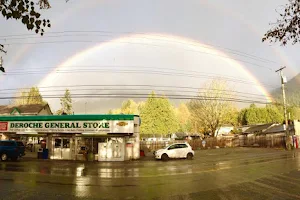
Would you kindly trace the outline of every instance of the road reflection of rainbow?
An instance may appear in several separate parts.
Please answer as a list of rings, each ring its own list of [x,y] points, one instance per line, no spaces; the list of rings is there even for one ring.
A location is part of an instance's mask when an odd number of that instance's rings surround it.
[[[143,35],[136,34],[128,35],[124,37],[117,38],[107,42],[102,43],[90,48],[84,50],[76,54],[62,63],[57,67],[44,79],[40,82],[39,86],[43,87],[44,86],[48,86],[55,82],[56,75],[55,71],[59,69],[63,69],[65,70],[69,67],[83,60],[88,56],[93,54],[109,45],[119,44],[122,43],[126,44],[131,43],[133,44],[138,42],[139,45],[141,41],[145,44],[150,44],[156,41],[162,41],[165,46],[172,44],[179,44],[183,45],[188,50],[199,51],[214,55],[221,56],[220,59],[224,60],[228,64],[240,73],[246,75],[260,93],[263,94],[268,102],[272,101],[271,95],[267,91],[257,79],[240,63],[232,59],[224,53],[218,50],[211,48],[213,47],[206,46],[196,41],[182,37],[169,35],[165,34],[141,34]]]

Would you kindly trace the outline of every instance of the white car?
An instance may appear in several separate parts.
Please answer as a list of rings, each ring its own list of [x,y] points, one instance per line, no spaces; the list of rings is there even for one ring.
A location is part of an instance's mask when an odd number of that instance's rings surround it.
[[[167,160],[170,158],[183,158],[192,159],[194,155],[194,152],[191,146],[187,143],[178,143],[170,145],[163,149],[160,149],[154,152],[155,157],[156,159]]]

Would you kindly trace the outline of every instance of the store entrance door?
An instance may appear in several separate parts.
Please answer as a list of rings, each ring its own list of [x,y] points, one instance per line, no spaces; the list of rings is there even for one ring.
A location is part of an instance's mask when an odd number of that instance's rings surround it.
[[[98,161],[124,161],[125,148],[124,143],[124,138],[108,138],[106,142],[104,143],[98,143]]]
[[[53,159],[60,159],[67,160],[71,160],[71,155],[70,142],[70,138],[53,138],[54,142],[54,146]]]

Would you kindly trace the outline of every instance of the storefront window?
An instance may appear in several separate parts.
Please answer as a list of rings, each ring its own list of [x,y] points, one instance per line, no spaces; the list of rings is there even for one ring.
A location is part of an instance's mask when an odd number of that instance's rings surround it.
[[[61,139],[55,139],[55,148],[61,148]]]
[[[70,148],[70,139],[63,139],[63,148]]]
[[[102,143],[107,141],[107,138],[81,138],[77,139],[78,146],[77,149],[77,154],[83,154],[83,152],[88,152],[86,151],[93,152],[94,154],[98,154],[98,143]]]

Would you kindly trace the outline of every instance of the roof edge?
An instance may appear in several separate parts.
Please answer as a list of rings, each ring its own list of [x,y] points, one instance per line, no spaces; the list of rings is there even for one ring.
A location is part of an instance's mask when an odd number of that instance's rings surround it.
[[[134,120],[135,115],[122,115],[118,114],[114,115],[110,114],[102,114],[100,115],[45,115],[25,116],[0,116],[0,121],[85,121],[110,120]]]

